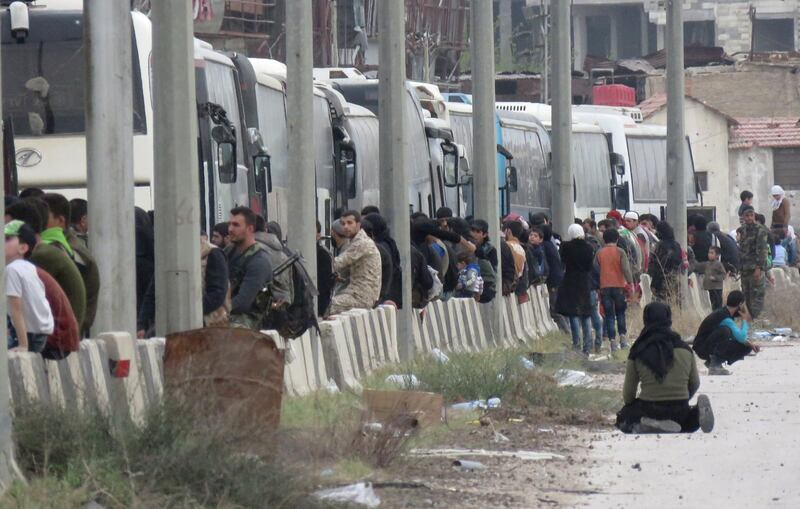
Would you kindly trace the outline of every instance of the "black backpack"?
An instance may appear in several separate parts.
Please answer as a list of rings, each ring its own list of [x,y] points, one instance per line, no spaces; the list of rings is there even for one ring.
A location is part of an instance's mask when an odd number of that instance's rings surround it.
[[[314,283],[309,276],[300,253],[296,253],[284,246],[282,251],[289,258],[273,270],[273,276],[279,275],[286,270],[292,270],[293,300],[287,307],[277,310],[270,310],[267,319],[269,327],[275,330],[283,337],[289,339],[297,338],[313,327],[319,332],[319,327],[316,310],[313,299],[318,296],[318,291]]]

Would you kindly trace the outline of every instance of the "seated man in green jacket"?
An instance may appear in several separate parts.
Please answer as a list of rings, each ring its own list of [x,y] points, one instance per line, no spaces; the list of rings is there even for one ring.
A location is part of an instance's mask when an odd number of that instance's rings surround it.
[[[708,396],[699,395],[695,406],[690,406],[689,401],[699,388],[700,383],[694,355],[691,349],[671,327],[671,310],[666,304],[655,302],[646,306],[643,313],[645,327],[631,348],[627,362],[623,394],[625,406],[618,412],[616,426],[625,433],[662,433],[693,432],[700,428],[707,433],[713,429],[714,419]]]

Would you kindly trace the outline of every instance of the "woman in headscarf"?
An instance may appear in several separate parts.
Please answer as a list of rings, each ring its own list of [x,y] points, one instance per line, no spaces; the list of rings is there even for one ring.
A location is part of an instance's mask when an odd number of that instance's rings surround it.
[[[790,205],[789,200],[786,199],[785,192],[781,186],[777,185],[771,187],[772,200],[771,201],[772,217],[771,222],[772,230],[784,228],[789,224],[790,218]]]
[[[660,240],[652,254],[652,258],[648,268],[648,273],[651,278],[651,288],[656,299],[665,302],[677,296],[678,285],[683,263],[681,247],[676,240],[672,227],[666,221],[660,221],[656,227],[657,235]]]
[[[583,353],[589,355],[593,344],[591,322],[592,309],[590,293],[591,289],[591,274],[594,258],[594,251],[589,243],[584,238],[585,234],[582,225],[572,224],[567,231],[567,241],[561,244],[560,256],[565,269],[564,277],[558,290],[556,304],[556,312],[568,318],[573,344],[573,349],[581,350],[581,329],[583,336]]]
[[[371,223],[373,232],[373,237],[375,244],[383,247],[390,255],[392,266],[392,273],[390,276],[390,289],[386,299],[395,303],[398,307],[402,307],[402,274],[400,262],[400,255],[395,240],[391,237],[387,222],[379,213],[371,213],[364,217]]]
[[[690,348],[671,327],[671,310],[665,303],[653,302],[645,307],[643,312],[644,328],[629,352],[623,390],[624,407],[618,412],[616,426],[625,433],[669,432],[693,432],[700,428],[707,433],[713,429],[714,419],[709,400],[706,395],[698,395],[696,406],[690,406],[689,401],[699,388],[700,382],[694,354]]]

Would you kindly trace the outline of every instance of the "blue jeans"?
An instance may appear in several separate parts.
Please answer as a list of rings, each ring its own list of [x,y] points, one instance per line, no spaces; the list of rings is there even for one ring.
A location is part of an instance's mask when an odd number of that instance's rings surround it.
[[[573,348],[577,350],[581,348],[581,328],[583,332],[583,353],[589,353],[592,347],[591,324],[591,320],[590,316],[577,316],[573,315],[568,317],[573,344]]]
[[[603,334],[603,322],[599,312],[598,303],[598,296],[596,291],[590,291],[590,301],[592,308],[591,322],[595,335],[595,345],[598,349],[602,346]]]
[[[624,292],[622,288],[605,288],[601,290],[601,300],[605,313],[605,317],[604,324],[609,340],[614,340],[616,336],[617,329],[619,334],[623,335],[627,334],[625,315],[627,307]],[[615,319],[616,321],[616,330],[615,329]]]

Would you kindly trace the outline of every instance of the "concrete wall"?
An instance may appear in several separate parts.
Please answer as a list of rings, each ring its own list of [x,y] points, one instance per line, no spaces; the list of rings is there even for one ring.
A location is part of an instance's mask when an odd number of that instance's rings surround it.
[[[734,225],[738,223],[737,213],[739,204],[738,195],[745,189],[752,191],[755,195],[753,205],[757,212],[767,215],[767,221],[771,213],[770,204],[770,189],[773,184],[773,162],[772,149],[757,148],[732,150],[729,154],[730,172],[730,182],[731,202],[729,208],[730,219],[729,223]],[[722,211],[718,211],[719,216]]]
[[[733,200],[730,189],[730,178],[728,148],[728,122],[726,118],[713,110],[707,108],[697,101],[687,98],[685,109],[686,132],[690,139],[696,172],[708,172],[708,191],[703,193],[705,206],[717,207],[717,219],[723,229],[728,229],[738,226],[738,219],[731,223],[731,216],[728,212],[733,202],[739,200]],[[666,107],[646,120],[650,124],[666,125],[667,121]]]

